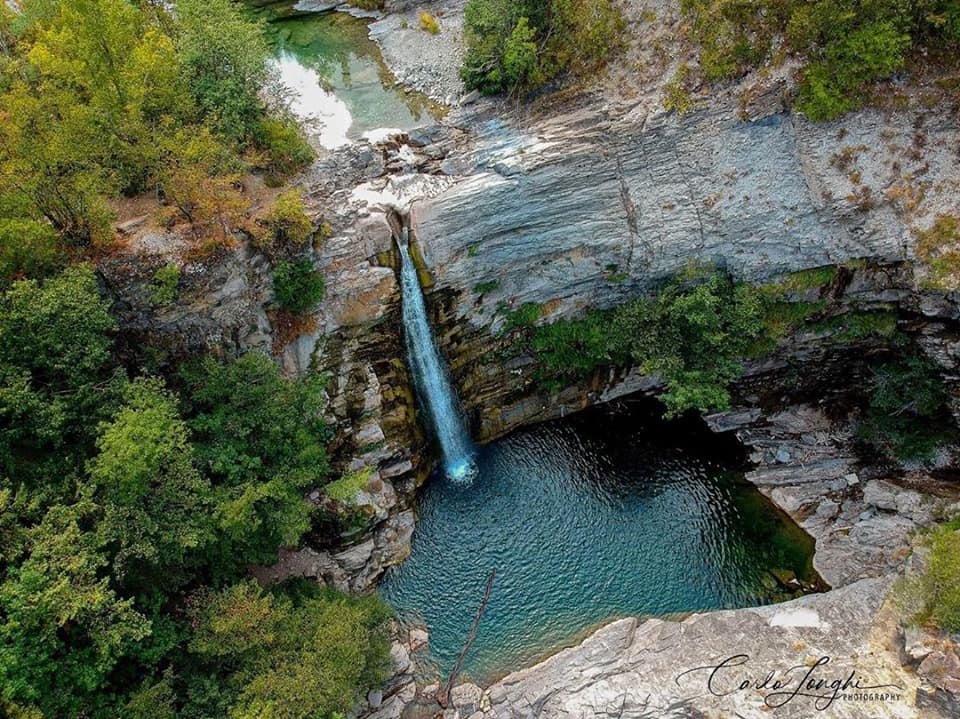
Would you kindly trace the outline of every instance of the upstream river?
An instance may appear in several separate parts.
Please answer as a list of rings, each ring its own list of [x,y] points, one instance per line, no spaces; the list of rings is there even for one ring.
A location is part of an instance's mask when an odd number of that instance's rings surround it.
[[[264,20],[274,56],[272,61],[280,80],[290,92],[293,112],[307,125],[312,141],[323,148],[334,149],[365,136],[376,137],[389,130],[405,130],[432,123],[443,116],[445,109],[422,94],[407,90],[399,86],[382,59],[378,46],[368,36],[368,20],[355,18],[343,12],[305,13],[295,11],[293,2],[252,4],[252,11]]]

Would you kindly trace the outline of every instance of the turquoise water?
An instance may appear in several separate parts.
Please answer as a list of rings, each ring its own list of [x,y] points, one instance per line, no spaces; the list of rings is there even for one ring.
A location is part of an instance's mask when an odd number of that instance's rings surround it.
[[[293,3],[270,3],[255,10],[266,22],[266,30],[274,51],[274,65],[280,80],[291,92],[293,110],[302,121],[309,124],[311,135],[323,147],[333,148],[383,129],[406,130],[431,123],[442,115],[443,108],[422,95],[399,87],[382,59],[378,46],[368,36],[368,22],[339,12],[305,14],[292,11]]]
[[[470,486],[451,482],[439,471],[430,479],[418,502],[419,518],[411,558],[388,572],[381,586],[382,595],[404,616],[427,623],[433,656],[444,674],[452,667],[468,633],[490,571],[497,569],[492,595],[463,670],[477,680],[487,680],[527,664],[555,648],[573,643],[584,631],[606,620],[623,615],[657,615],[760,604],[790,597],[769,570],[812,580],[812,539],[780,513],[720,457],[710,435],[685,426],[639,423],[629,414],[592,410],[567,419],[523,430],[478,450],[478,475]]]

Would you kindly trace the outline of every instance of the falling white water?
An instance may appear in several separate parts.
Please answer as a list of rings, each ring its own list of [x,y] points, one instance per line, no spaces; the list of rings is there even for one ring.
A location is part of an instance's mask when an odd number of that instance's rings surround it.
[[[403,239],[399,244],[401,259],[402,312],[409,363],[422,401],[425,405],[442,451],[444,469],[449,479],[468,483],[476,473],[473,446],[465,427],[455,394],[444,364],[435,345],[426,314],[424,300],[415,265],[409,254],[407,228],[403,229]]]

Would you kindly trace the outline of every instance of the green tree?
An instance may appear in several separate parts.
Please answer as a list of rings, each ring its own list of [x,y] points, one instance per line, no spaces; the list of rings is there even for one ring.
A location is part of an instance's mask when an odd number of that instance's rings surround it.
[[[740,360],[747,348],[762,332],[760,298],[748,286],[735,283],[722,273],[712,273],[703,278],[695,278],[692,282],[674,281],[662,289],[655,300],[637,304],[615,317],[612,332],[615,352],[626,352],[647,373],[658,376],[666,382],[667,390],[662,398],[672,415],[693,408],[703,411],[725,408],[729,403],[727,385],[743,373]]]
[[[747,285],[735,283],[724,273],[695,270],[665,284],[655,297],[635,300],[607,313],[591,312],[581,319],[561,321],[533,329],[532,346],[543,367],[545,377],[554,383],[556,378],[582,377],[599,366],[635,364],[645,373],[658,377],[667,385],[661,397],[671,415],[691,409],[703,411],[725,408],[729,403],[728,385],[743,372],[741,359],[763,331],[761,295]]]
[[[186,424],[179,415],[175,398],[158,379],[139,379],[128,385],[124,393],[124,404],[111,421],[103,425],[97,443],[98,454],[90,461],[88,496],[104,508],[97,532],[101,544],[113,558],[113,574],[125,585],[140,588],[159,586],[168,594],[190,575],[183,575],[197,564],[200,553],[212,539],[215,530],[210,483],[195,468]]]
[[[248,564],[274,561],[279,547],[296,544],[310,525],[311,507],[304,499],[304,491],[325,484],[328,472],[325,444],[329,439],[329,430],[321,417],[324,401],[321,378],[311,376],[293,381],[282,378],[276,364],[263,355],[252,353],[225,364],[208,357],[183,369],[180,376],[190,400],[189,422],[198,466],[213,482],[219,533],[218,545],[221,556],[216,561],[225,571]]]
[[[469,0],[465,9],[465,29],[466,52],[460,74],[468,87],[490,95],[500,92],[525,92],[536,89],[566,72],[584,72],[596,71],[623,42],[624,20],[617,5],[611,0],[552,0],[545,2],[534,0]]]
[[[117,327],[90,267],[79,264],[40,284],[35,281],[17,281],[0,298],[0,428],[0,477],[5,474],[44,492],[67,492],[93,441],[97,421],[109,416],[124,380],[112,357],[112,333]]]
[[[238,693],[229,715],[233,719],[264,717],[299,719],[332,716],[350,711],[368,689],[385,680],[389,663],[389,647],[384,628],[390,612],[376,597],[352,598],[304,586],[294,594],[267,595],[253,583],[241,583],[210,597],[194,617],[197,628],[190,650],[227,673],[226,680]]]
[[[4,295],[0,307],[0,362],[29,370],[35,383],[48,389],[74,389],[103,378],[103,368],[110,363],[112,342],[110,335],[116,328],[116,322],[109,312],[109,304],[102,298],[93,270],[87,265],[76,265],[40,285],[35,281],[16,282]]]
[[[259,93],[266,83],[268,48],[260,27],[248,20],[239,6],[229,0],[182,0],[177,3],[177,46],[191,95],[205,118],[224,136],[242,142],[257,133],[264,110]]]
[[[50,273],[62,265],[65,259],[57,241],[56,233],[49,224],[30,219],[18,219],[0,218],[0,289],[8,287],[14,279],[40,278]]]
[[[857,433],[880,455],[892,459],[907,460],[930,459],[938,447],[953,439],[947,406],[947,392],[937,368],[923,357],[906,357],[873,366],[868,388],[867,406]]]
[[[147,15],[125,0],[63,0],[45,26],[38,30],[34,41],[21,49],[23,67],[12,73],[10,87],[0,100],[5,151],[0,152],[0,188],[23,195],[65,236],[82,244],[108,237],[110,216],[103,199],[119,190],[138,191],[144,188],[159,159],[154,135],[167,117],[183,108],[184,92],[178,78],[178,65],[171,39],[147,22]]]
[[[316,307],[323,299],[325,287],[322,273],[314,269],[312,262],[308,259],[283,260],[277,264],[273,272],[274,292],[277,302],[282,309],[293,314],[303,314]]]
[[[95,548],[93,535],[80,529],[81,517],[75,509],[54,506],[47,514],[40,525],[30,531],[28,556],[19,566],[9,569],[0,591],[0,697],[6,702],[37,706],[47,716],[63,717],[94,714],[110,700],[103,691],[112,671],[150,631],[149,622],[136,611],[131,600],[118,597],[102,573],[107,561]]]
[[[530,27],[528,18],[520,17],[504,45],[503,62],[504,81],[510,86],[537,86],[540,80],[538,56],[538,48],[535,41],[536,35],[535,31]]]

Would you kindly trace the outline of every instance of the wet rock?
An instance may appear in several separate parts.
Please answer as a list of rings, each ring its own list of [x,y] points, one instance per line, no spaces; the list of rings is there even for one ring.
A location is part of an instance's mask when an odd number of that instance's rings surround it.
[[[480,702],[483,691],[479,686],[471,683],[464,683],[456,686],[451,689],[449,699],[454,708],[458,710],[461,716],[467,717],[480,710]]]
[[[394,642],[391,646],[390,652],[392,667],[394,674],[406,674],[411,668],[411,662],[409,652],[405,644],[398,642]]]
[[[409,644],[411,651],[416,652],[424,650],[427,648],[429,640],[429,636],[426,628],[418,628],[409,629]]]

